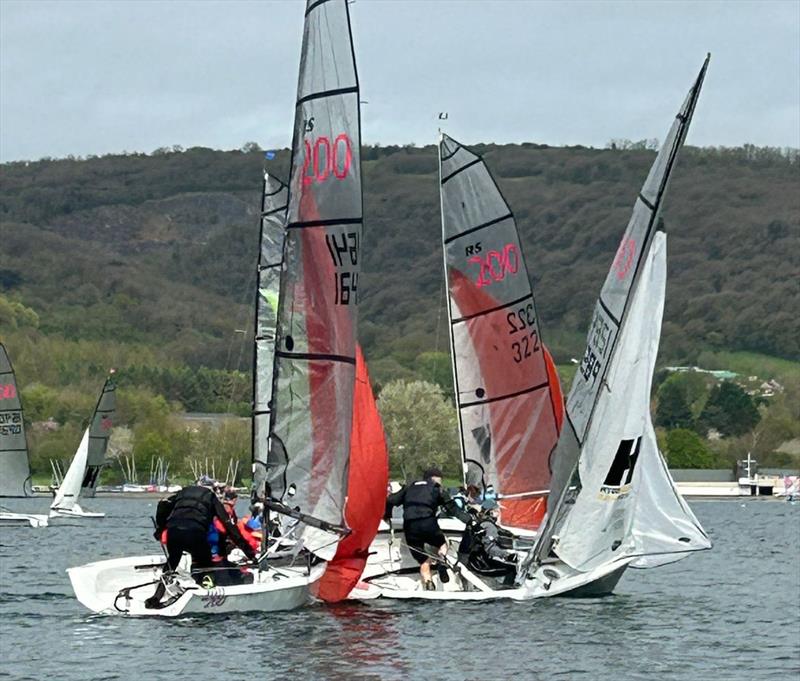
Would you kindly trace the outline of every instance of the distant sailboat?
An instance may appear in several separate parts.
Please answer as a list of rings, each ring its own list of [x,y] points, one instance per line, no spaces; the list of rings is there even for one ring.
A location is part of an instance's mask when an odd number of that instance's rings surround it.
[[[113,380],[113,369],[105,382],[93,414],[91,422],[85,431],[79,446],[67,471],[57,491],[50,508],[50,518],[69,517],[98,518],[105,517],[104,513],[85,511],[78,502],[81,497],[94,497],[100,471],[104,463],[116,408],[116,386]]]
[[[11,497],[16,498],[32,496],[31,476],[28,450],[22,408],[15,375],[4,344],[0,343],[0,497]],[[47,526],[47,516],[34,514],[17,513],[3,508],[0,512],[0,524],[7,525],[29,524],[34,527]]]

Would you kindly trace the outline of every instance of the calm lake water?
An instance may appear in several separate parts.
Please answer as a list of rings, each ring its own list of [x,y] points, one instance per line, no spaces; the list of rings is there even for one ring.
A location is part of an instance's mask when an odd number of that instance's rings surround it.
[[[526,603],[426,603],[379,601],[307,608],[287,614],[188,617],[175,621],[90,615],[73,597],[65,568],[103,558],[154,552],[149,516],[154,513],[154,501],[98,498],[85,505],[108,514],[106,518],[43,528],[0,528],[0,678],[74,680],[175,678],[200,680],[214,678],[359,679],[598,679],[795,679],[800,668],[800,505],[761,500],[698,502],[692,506],[715,543],[714,549],[657,570],[628,571],[611,598],[585,600],[549,599]],[[46,512],[46,498],[7,502],[15,510]]]

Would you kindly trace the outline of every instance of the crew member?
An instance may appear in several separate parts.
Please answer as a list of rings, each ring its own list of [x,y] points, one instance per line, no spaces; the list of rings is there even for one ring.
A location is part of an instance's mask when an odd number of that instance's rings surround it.
[[[387,515],[390,515],[392,507],[402,505],[404,518],[403,525],[406,542],[412,555],[420,565],[420,574],[425,590],[436,590],[431,577],[431,566],[434,560],[425,550],[426,544],[434,548],[440,558],[444,558],[447,553],[447,542],[437,522],[436,515],[439,507],[447,503],[448,498],[441,485],[442,473],[440,469],[431,466],[425,473],[423,479],[406,486],[387,497]]]
[[[186,487],[165,501],[171,508],[165,524],[167,531],[167,570],[174,571],[177,567],[184,551],[191,554],[194,580],[203,583],[203,569],[212,567],[212,555],[207,536],[209,528],[215,518],[221,522],[227,534],[251,561],[256,559],[256,553],[243,538],[221,502],[213,492],[213,481],[205,477],[198,480],[196,485]],[[146,601],[146,607],[157,608],[165,591],[165,583],[161,581],[154,595]],[[163,518],[164,512],[160,503],[159,513]]]

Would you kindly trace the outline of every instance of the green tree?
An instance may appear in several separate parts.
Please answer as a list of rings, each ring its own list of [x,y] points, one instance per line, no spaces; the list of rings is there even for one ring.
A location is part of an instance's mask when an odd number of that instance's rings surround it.
[[[457,475],[460,467],[457,423],[455,410],[438,385],[423,381],[408,381],[399,380],[388,384],[382,390],[378,404],[389,444],[390,466],[393,475],[407,479],[411,476],[421,473],[423,469],[432,464],[440,465],[447,475]]]
[[[738,436],[750,432],[758,423],[761,417],[753,400],[741,387],[730,381],[722,381],[713,388],[698,420],[698,428],[701,433],[713,428],[717,430],[724,436]]]
[[[691,430],[679,428],[667,432],[666,439],[666,455],[669,466],[673,468],[695,469],[700,468],[714,468],[716,464],[716,458],[709,450],[704,441],[697,433]]]
[[[453,374],[450,357],[449,353],[437,352],[423,352],[418,355],[416,359],[416,373],[425,380],[437,384],[441,389],[444,395],[454,401]]]
[[[686,398],[685,392],[680,384],[669,379],[660,386],[658,393],[658,403],[655,414],[655,425],[667,428],[690,428],[693,423],[692,413]]]

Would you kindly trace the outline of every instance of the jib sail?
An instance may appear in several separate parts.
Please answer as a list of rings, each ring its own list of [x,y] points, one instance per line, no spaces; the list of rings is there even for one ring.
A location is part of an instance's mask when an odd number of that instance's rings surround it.
[[[258,498],[264,498],[264,482],[267,476],[266,468],[269,437],[269,428],[273,383],[273,369],[285,221],[288,202],[288,187],[275,177],[265,173],[263,187],[258,261],[256,283],[254,357],[254,391],[252,452],[253,456],[253,480],[254,490]]]
[[[14,372],[4,345],[0,342],[0,497],[22,497],[32,495],[29,460],[23,418],[23,413]]]
[[[616,375],[609,369],[615,361],[626,363],[626,359],[617,359],[617,347],[624,327],[632,313],[632,300],[651,250],[659,212],[677,156],[686,136],[708,65],[708,57],[683,104],[646,179],[596,305],[588,336],[587,346],[566,403],[566,422],[552,460],[551,508],[536,545],[526,563],[539,562],[553,551],[569,564],[586,565],[588,559],[569,556],[562,529],[576,506],[576,499],[582,495],[602,494],[602,490],[583,486],[588,479],[587,470],[605,466],[610,458],[613,470],[606,471],[609,476],[618,477],[613,461],[629,462],[623,472],[626,480],[632,473],[640,450],[636,447],[642,432],[635,437],[624,437],[611,452],[598,449],[596,437],[605,424],[596,415],[599,400],[628,389],[623,378],[616,378],[617,385],[610,382]],[[644,405],[631,405],[629,409],[637,414],[642,431],[645,411],[649,412],[649,401]],[[652,367],[644,362],[634,369],[636,376],[652,373]],[[619,367],[621,377],[626,369]],[[565,548],[563,557],[560,541]],[[642,320],[631,320],[638,325]]]
[[[514,218],[481,156],[443,134],[439,145],[443,251],[448,288],[452,354],[465,482],[485,488],[491,484],[501,496],[501,521],[508,526],[530,529],[538,527],[545,513],[550,480],[549,457],[557,442],[562,408],[557,373],[548,370],[548,356],[541,339],[534,298]]]
[[[311,0],[307,3],[296,109],[277,332],[273,402],[268,461],[268,478],[273,498],[314,521],[300,524],[305,546],[326,560],[334,555],[338,536],[326,530],[343,531],[343,514],[347,485],[356,355],[356,328],[362,223],[359,88],[346,0]]]
[[[335,556],[327,565],[325,573],[315,587],[317,597],[327,602],[336,602],[346,598],[359,581],[367,561],[370,546],[377,533],[380,521],[384,514],[388,479],[388,451],[382,423],[371,387],[367,366],[360,348],[357,348],[356,376],[350,449],[350,462],[347,501],[345,511],[346,522],[352,532],[340,542]]]

